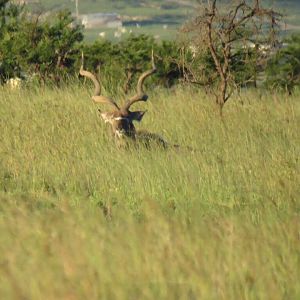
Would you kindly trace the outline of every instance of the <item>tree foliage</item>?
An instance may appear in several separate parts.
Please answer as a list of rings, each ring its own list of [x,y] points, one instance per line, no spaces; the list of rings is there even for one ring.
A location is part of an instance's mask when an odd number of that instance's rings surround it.
[[[5,78],[13,77],[19,74],[20,70],[18,63],[14,54],[14,48],[16,41],[14,38],[15,33],[19,32],[20,28],[19,17],[21,13],[21,9],[19,6],[12,4],[7,0],[0,0],[0,63],[0,83],[6,80]]]
[[[158,67],[158,72],[153,80],[158,84],[169,86],[175,83],[180,76],[180,70],[177,62],[179,51],[175,42],[156,42],[152,36],[146,35],[131,35],[117,43],[113,43],[107,40],[97,41],[92,44],[83,43],[83,32],[82,27],[76,24],[69,11],[62,11],[46,19],[42,16],[37,16],[26,13],[20,6],[13,5],[8,1],[1,1],[0,13],[4,20],[1,24],[0,34],[1,38],[0,45],[0,81],[5,82],[11,77],[32,78],[37,78],[40,83],[54,82],[57,86],[63,80],[77,75],[80,65],[80,52],[83,51],[85,55],[86,68],[97,73],[101,70],[102,81],[111,87],[119,86],[126,94],[131,89],[141,73],[148,68],[151,61],[151,53],[153,48]]]
[[[107,40],[101,41],[97,41],[90,45],[84,44],[81,49],[84,53],[85,59],[85,67],[95,73],[101,73],[102,83],[112,88],[118,86],[123,92],[128,93],[134,86],[140,74],[150,67],[152,48],[154,52],[157,68],[157,72],[150,81],[162,86],[169,87],[177,82],[182,75],[178,61],[179,59],[179,47],[175,42],[169,41],[165,41],[161,43],[157,43],[152,36],[142,34],[140,35],[132,35],[118,43],[113,43]],[[78,56],[77,66],[79,67],[80,61]]]
[[[58,82],[61,78],[72,70],[74,63],[70,56],[76,48],[76,44],[83,40],[82,28],[78,25],[74,25],[70,12],[62,11],[58,13],[50,19],[43,20],[38,16],[33,17],[24,12],[20,7],[7,4],[5,23],[1,29],[0,55],[1,61],[0,77],[3,82],[11,77],[29,77],[33,75],[37,76],[39,80],[45,83],[48,79],[52,79]]]
[[[279,15],[273,11],[262,7],[259,0],[254,0],[251,6],[248,1],[239,0],[225,10],[223,6],[217,7],[217,1],[210,1],[208,6],[201,7],[196,17],[187,23],[183,30],[185,38],[180,41],[168,41],[158,42],[150,35],[131,35],[118,42],[99,40],[89,45],[83,42],[83,28],[76,24],[70,12],[62,11],[48,17],[28,14],[22,6],[15,5],[9,0],[0,0],[0,84],[13,77],[36,78],[41,83],[53,82],[57,85],[71,77],[77,77],[81,62],[81,51],[85,56],[85,68],[101,76],[102,84],[113,92],[121,91],[127,93],[135,87],[140,74],[150,67],[152,50],[153,48],[158,72],[146,83],[169,87],[182,80],[205,88],[207,92],[213,93],[221,110],[236,88],[252,84],[256,86],[258,73],[265,73],[266,87],[283,89],[291,93],[300,80],[300,40],[299,36],[294,36],[287,40],[288,47],[281,49],[277,52],[271,51],[273,44],[276,40],[276,26]],[[266,46],[268,50],[261,50]]]
[[[292,94],[294,88],[300,84],[300,35],[292,35],[286,42],[287,47],[280,49],[275,55],[271,57],[268,63],[266,71],[266,86],[271,89],[280,90],[285,90],[288,94]]]

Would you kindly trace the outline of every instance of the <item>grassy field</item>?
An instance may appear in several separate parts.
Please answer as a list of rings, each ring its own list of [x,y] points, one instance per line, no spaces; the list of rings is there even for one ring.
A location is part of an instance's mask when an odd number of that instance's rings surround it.
[[[150,102],[142,105],[149,110],[139,127],[161,134],[169,141],[184,146],[178,150],[132,148],[128,150],[116,148],[96,112],[96,106],[90,102],[88,90],[76,86],[60,90],[42,89],[13,91],[0,89],[0,299],[274,299],[300,299],[300,253],[299,186],[300,94],[290,97],[245,92],[240,99],[235,96],[225,109],[223,122],[218,116],[206,94],[178,88],[171,91],[154,90],[150,96]],[[196,151],[184,149],[189,145]]]

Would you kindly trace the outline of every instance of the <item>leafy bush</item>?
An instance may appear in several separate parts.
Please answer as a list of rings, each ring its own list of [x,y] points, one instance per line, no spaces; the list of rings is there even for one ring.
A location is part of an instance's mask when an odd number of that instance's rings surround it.
[[[155,84],[169,87],[174,84],[182,75],[178,64],[179,58],[179,46],[174,42],[169,42],[165,41],[161,43],[157,43],[152,36],[142,34],[140,35],[132,35],[118,43],[113,43],[109,41],[97,41],[90,45],[82,45],[81,49],[84,53],[85,59],[85,68],[97,74],[101,68],[102,83],[108,86],[115,91],[120,89],[127,94],[134,87],[139,75],[150,67],[152,48],[155,56],[155,60],[157,67],[157,72],[152,80]],[[82,59],[77,56],[78,61],[76,64],[78,69]]]
[[[8,0],[0,0],[0,55],[0,83],[11,77],[18,76],[20,72],[20,68],[15,56],[14,50],[14,46],[16,42],[14,38],[14,34],[20,30],[19,17],[21,13],[21,7],[11,4],[10,4]]]
[[[294,35],[287,40],[287,47],[280,50],[269,60],[268,65],[266,71],[266,84],[268,88],[274,89],[285,90],[289,94],[291,94],[296,86],[300,84],[300,35]]]
[[[81,63],[81,50],[85,55],[85,67],[93,72],[98,73],[101,66],[102,83],[111,87],[115,87],[115,92],[120,87],[126,94],[134,87],[139,75],[150,67],[152,49],[154,50],[158,71],[154,79],[155,83],[167,86],[174,84],[181,75],[178,65],[179,55],[179,46],[174,42],[167,42],[157,43],[151,35],[132,35],[118,43],[113,43],[109,41],[97,41],[92,44],[82,44],[83,36],[82,27],[75,23],[70,12],[66,11],[59,12],[50,19],[43,20],[39,17],[29,16],[20,6],[12,5],[7,1],[3,1],[0,7],[0,14],[3,19],[0,29],[0,79],[3,84],[10,78],[17,77],[30,78],[34,76],[43,84],[53,82],[58,85],[69,77],[74,77],[78,71]]]
[[[66,11],[59,12],[47,20],[43,20],[38,16],[31,16],[20,6],[12,4],[8,1],[2,1],[0,4],[0,15],[2,20],[0,27],[0,35],[1,39],[0,44],[0,80],[3,82],[12,77],[29,77],[33,75],[37,75],[38,79],[45,83],[48,79],[52,79],[58,82],[61,77],[71,72],[74,68],[74,60],[72,60],[70,54],[76,50],[76,44],[83,40],[82,27],[75,24],[70,12]]]

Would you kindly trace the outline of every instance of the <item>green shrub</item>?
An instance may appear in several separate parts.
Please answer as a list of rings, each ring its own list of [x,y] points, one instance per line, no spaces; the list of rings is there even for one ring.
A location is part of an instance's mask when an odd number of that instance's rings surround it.
[[[293,93],[294,88],[300,84],[300,35],[294,35],[286,40],[287,47],[280,50],[269,60],[268,65],[266,71],[266,86],[273,90],[275,89],[284,90],[289,94]]]

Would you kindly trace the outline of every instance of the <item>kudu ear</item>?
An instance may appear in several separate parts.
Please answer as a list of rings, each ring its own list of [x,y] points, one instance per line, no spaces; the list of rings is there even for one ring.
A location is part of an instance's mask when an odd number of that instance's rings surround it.
[[[140,122],[147,111],[133,111],[135,112],[130,112],[129,117],[132,121],[136,121]]]

